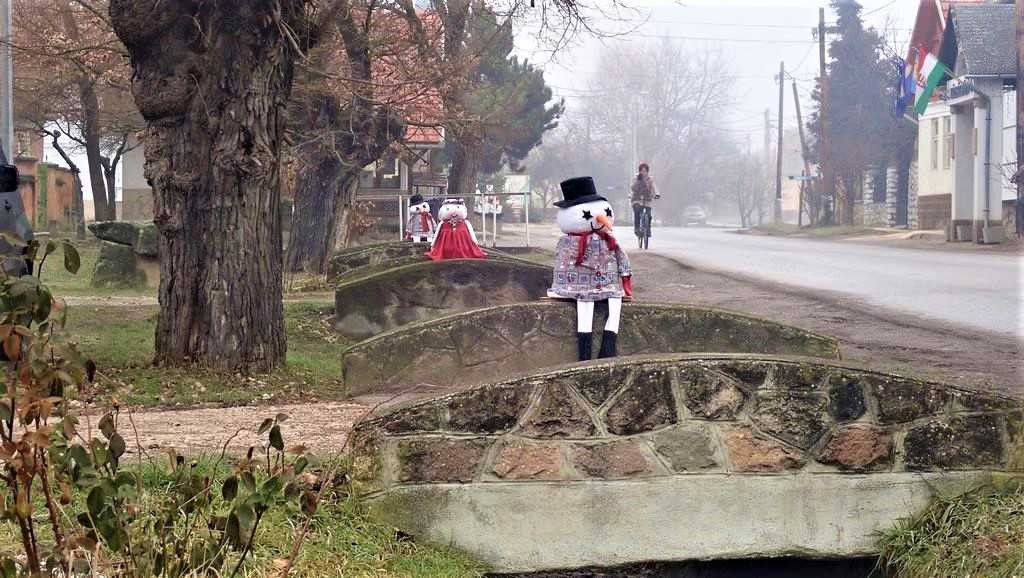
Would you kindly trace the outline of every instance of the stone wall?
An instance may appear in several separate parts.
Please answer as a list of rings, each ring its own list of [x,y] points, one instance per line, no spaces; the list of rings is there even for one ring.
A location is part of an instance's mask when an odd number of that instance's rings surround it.
[[[941,194],[937,195],[922,195],[918,197],[918,208],[917,212],[918,220],[918,228],[927,230],[934,229],[945,229],[949,224],[951,219],[952,201],[950,194]]]
[[[447,386],[465,386],[495,381],[519,373],[575,362],[577,358],[575,334],[576,323],[575,304],[563,300],[506,305],[460,313],[426,322],[408,325],[374,337],[350,347],[342,353],[343,380],[350,394],[359,394],[382,389],[395,384],[426,383]],[[784,354],[839,358],[839,348],[835,340],[793,327],[734,312],[679,305],[643,303],[627,303],[624,307],[619,339],[620,355],[699,352]],[[594,327],[603,327],[607,306],[598,304]]]
[[[656,561],[785,555],[797,552],[821,557],[866,554],[874,549],[875,532],[924,506],[937,490],[965,492],[997,471],[1024,473],[1024,404],[1018,400],[960,390],[950,386],[813,360],[710,355],[623,359],[563,369],[472,390],[390,411],[359,426],[353,435],[354,470],[377,515],[405,531],[470,551],[505,572]]]
[[[545,295],[552,278],[552,268],[518,260],[489,258],[483,259],[432,261],[428,260],[391,268],[341,283],[335,288],[335,329],[348,339],[361,339],[408,324],[486,306],[536,300]]]

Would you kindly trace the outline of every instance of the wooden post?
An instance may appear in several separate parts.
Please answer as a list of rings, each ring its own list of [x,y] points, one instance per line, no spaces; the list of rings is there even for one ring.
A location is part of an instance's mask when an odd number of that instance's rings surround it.
[[[810,177],[812,173],[809,160],[809,153],[804,131],[798,91],[795,79],[792,84],[794,101],[804,169],[804,176]],[[813,180],[809,181],[804,181],[800,191],[802,196],[798,216],[799,225],[802,226],[802,218],[805,200],[804,199],[812,199],[812,202],[807,204],[813,204]],[[808,210],[808,218],[809,224],[813,225],[818,215]]]

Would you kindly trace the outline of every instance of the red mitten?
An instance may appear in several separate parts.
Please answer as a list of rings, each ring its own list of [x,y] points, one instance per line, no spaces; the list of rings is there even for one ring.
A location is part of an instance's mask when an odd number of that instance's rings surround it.
[[[632,297],[633,292],[632,287],[632,283],[631,276],[627,276],[622,278],[622,282],[624,291],[627,297]]]

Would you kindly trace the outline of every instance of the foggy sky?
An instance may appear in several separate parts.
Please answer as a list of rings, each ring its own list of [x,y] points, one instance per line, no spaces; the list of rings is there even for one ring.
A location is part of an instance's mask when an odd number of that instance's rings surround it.
[[[775,82],[780,60],[785,61],[787,73],[796,77],[805,119],[812,108],[810,96],[819,67],[818,48],[810,33],[818,24],[818,7],[826,6],[826,23],[835,23],[835,15],[823,0],[619,0],[630,8],[610,17],[597,15],[593,23],[607,33],[627,33],[623,36],[604,38],[583,37],[553,56],[533,38],[535,25],[522,25],[516,32],[516,53],[542,67],[557,97],[564,97],[567,102],[566,118],[570,118],[581,99],[598,97],[589,90],[598,54],[603,44],[654,42],[668,36],[698,50],[705,46],[721,49],[731,63],[736,79],[735,99],[738,103],[728,119],[722,119],[739,141],[750,134],[756,144],[762,140],[765,108],[770,109],[773,127],[778,108],[778,86]],[[891,33],[887,37],[894,52],[904,57],[919,0],[862,0],[864,21],[880,31],[888,25]],[[795,112],[792,101],[792,89],[787,80],[784,123],[788,129],[795,127]],[[620,86],[622,81],[611,78],[606,81],[609,88]]]

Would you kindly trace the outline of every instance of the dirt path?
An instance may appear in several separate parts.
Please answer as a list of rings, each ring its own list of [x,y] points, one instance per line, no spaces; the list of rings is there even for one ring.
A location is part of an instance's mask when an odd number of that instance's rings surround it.
[[[263,419],[282,413],[289,417],[281,426],[286,448],[304,444],[313,454],[328,455],[341,451],[351,427],[373,407],[364,403],[320,402],[311,404],[270,405],[131,412],[121,411],[119,418],[119,429],[128,443],[128,453],[153,458],[170,448],[186,455],[216,452],[226,449],[229,454],[238,455],[244,454],[250,446],[261,447],[266,438],[255,433]],[[96,428],[100,415],[93,414],[82,418],[81,423],[89,426],[95,436],[100,434]]]
[[[702,272],[663,257],[636,253],[632,258],[636,276],[636,298],[650,301],[681,302],[743,311],[839,338],[845,359],[867,363],[880,369],[921,375],[969,387],[978,387],[1019,395],[1024,393],[1024,346],[1003,336],[936,324],[913,317],[875,310],[832,294],[814,294],[792,288],[715,273]],[[321,455],[343,450],[348,430],[374,407],[410,399],[408,395],[399,397],[368,396],[341,403],[316,402],[307,404],[271,405],[134,412],[133,417],[142,453],[157,454],[169,447],[184,453],[219,452],[227,441],[230,453],[240,454],[261,441],[254,431],[262,420],[282,412],[290,416],[282,427],[287,446],[302,444]],[[76,298],[78,304],[98,305],[148,305],[147,297],[115,298]],[[133,438],[128,436],[129,446],[136,447]]]

